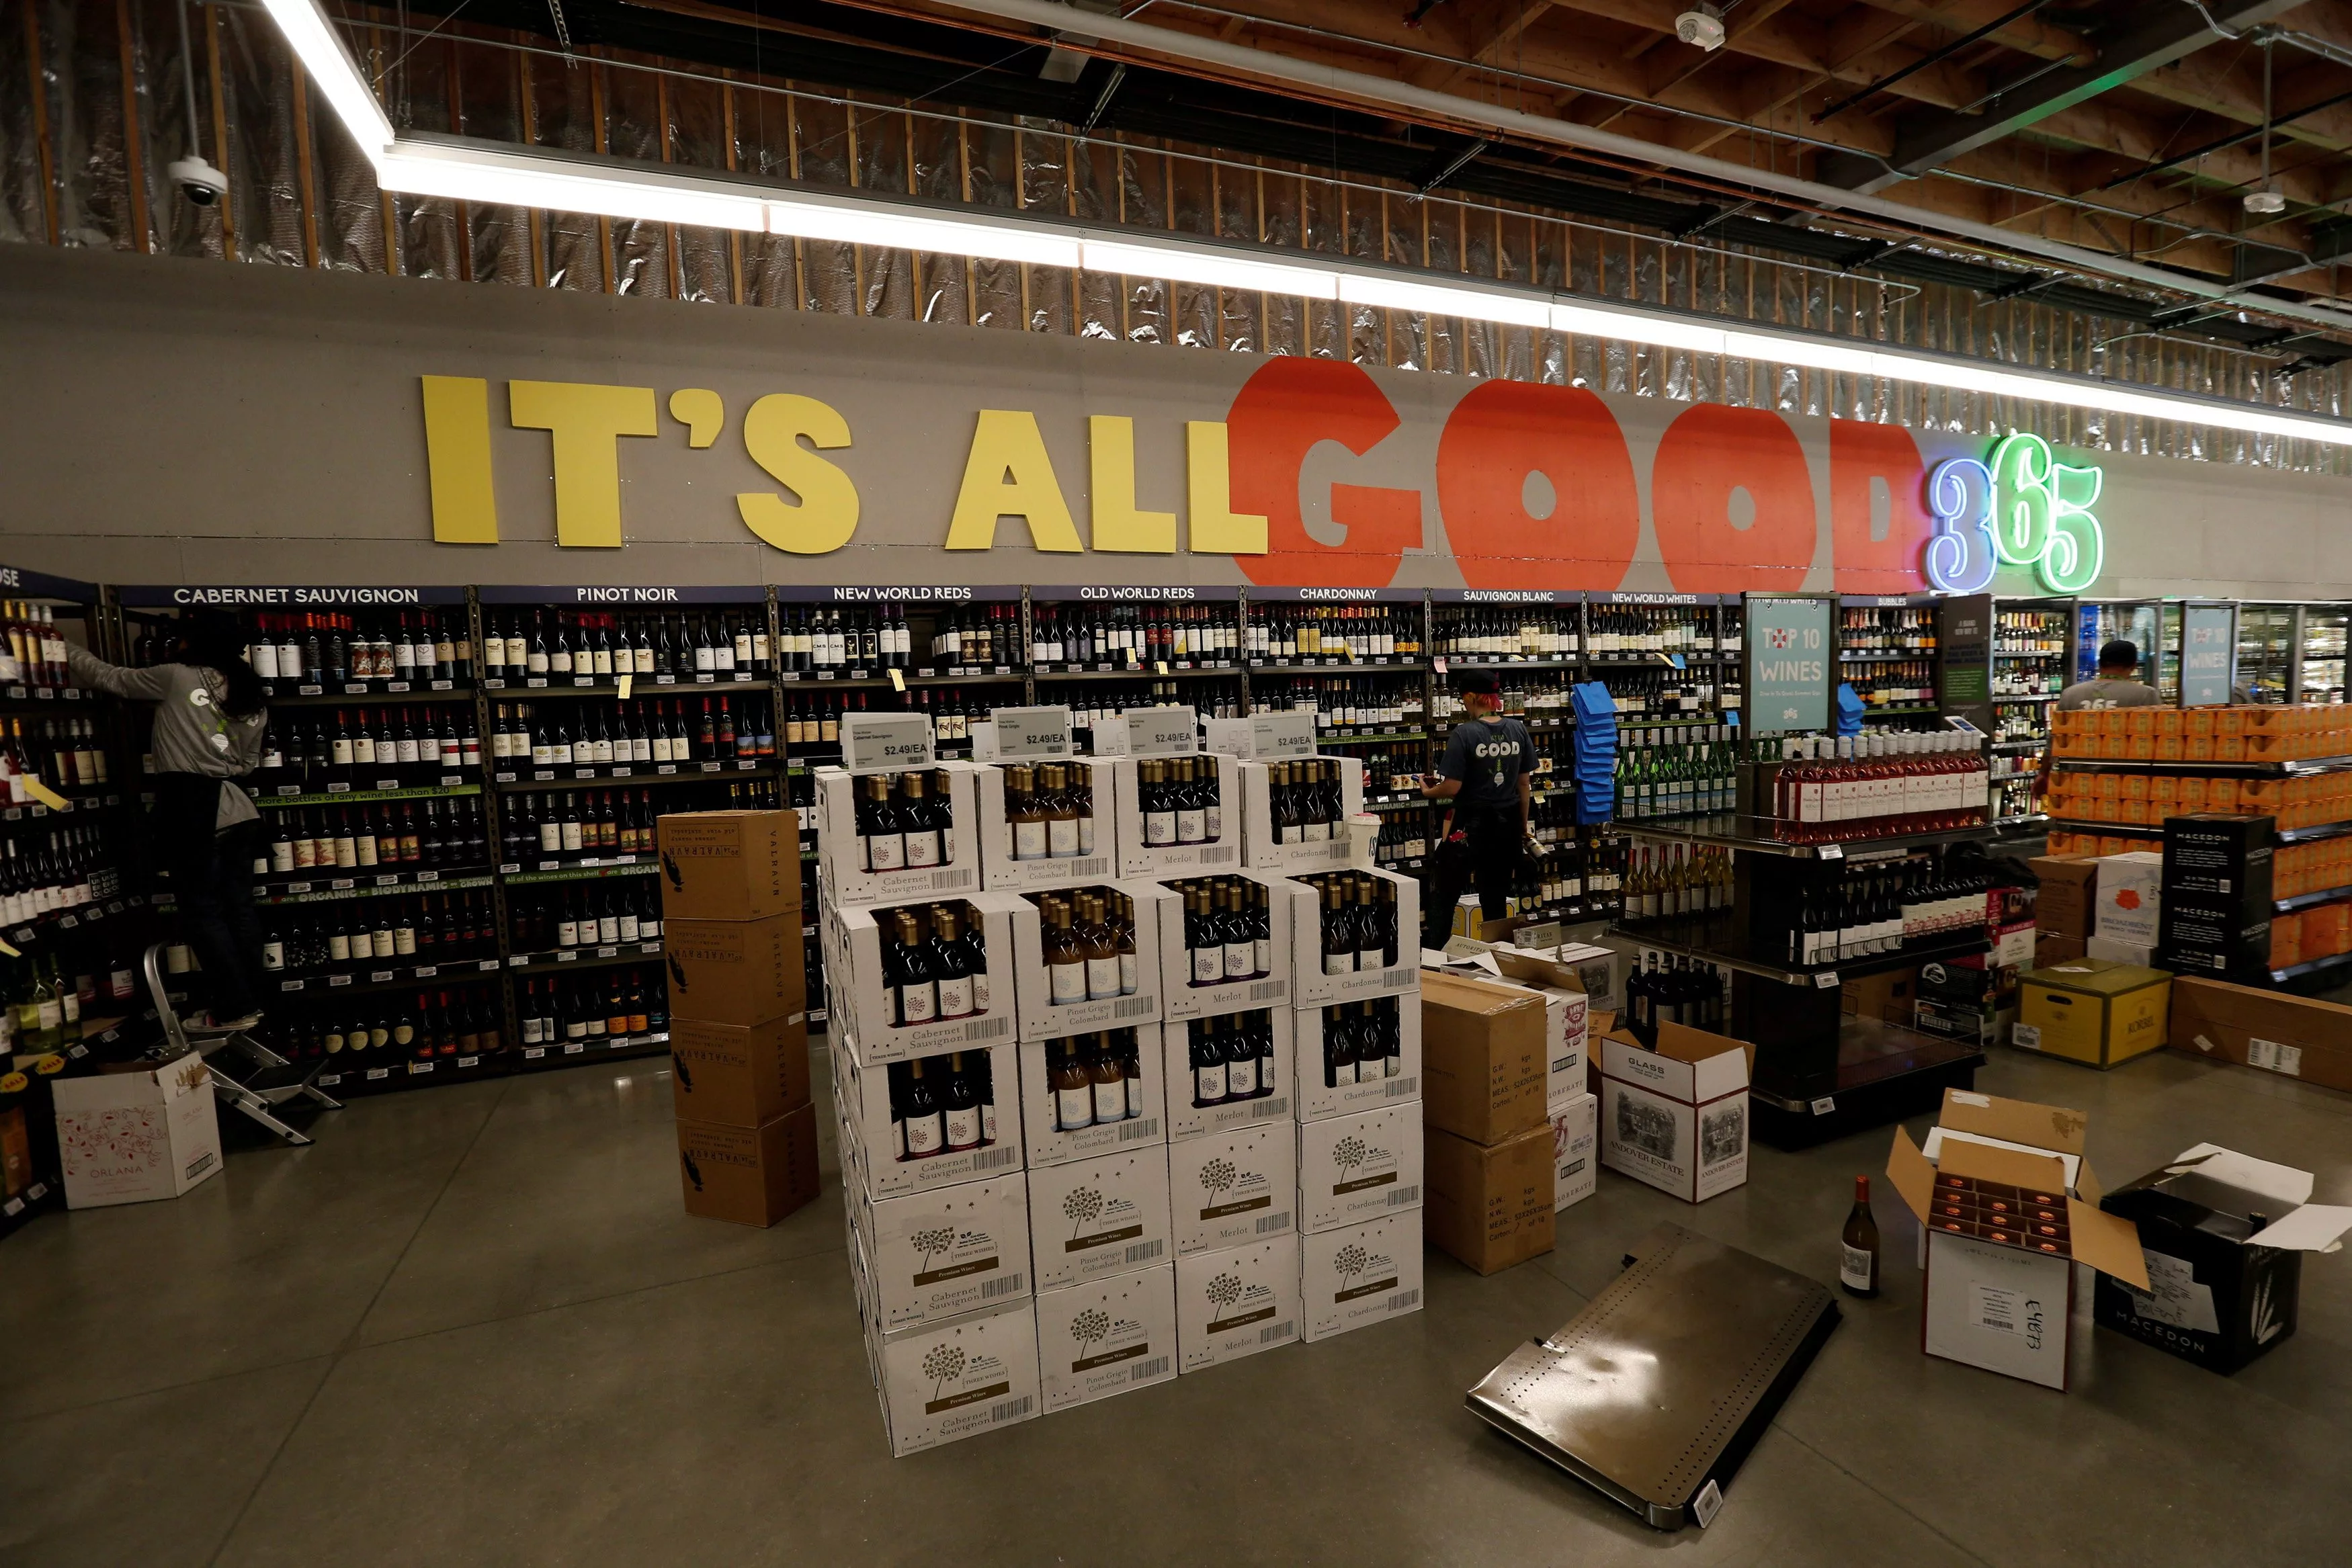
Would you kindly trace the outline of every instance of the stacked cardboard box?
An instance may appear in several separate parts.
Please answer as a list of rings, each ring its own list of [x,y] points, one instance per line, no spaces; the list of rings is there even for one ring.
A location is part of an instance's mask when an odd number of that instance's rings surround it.
[[[1548,1090],[1553,1056],[1545,997],[1528,988],[1433,972],[1427,977],[1423,1002],[1427,1090],[1423,1108],[1427,1130],[1428,1227],[1433,1242],[1484,1275],[1552,1250],[1555,1232],[1554,1129],[1549,1116]]]
[[[2171,971],[2233,980],[2263,980],[2273,965],[2273,820],[2269,816],[2205,813],[2168,818],[2161,865],[2163,894],[2156,963]],[[2294,928],[2299,949],[2301,926]]]
[[[1012,898],[982,893],[978,767],[934,761],[928,722],[896,714],[845,727],[845,767],[818,768],[813,778],[819,837],[820,925],[849,1262],[872,1373],[893,1455],[903,1456],[1037,1416],[1043,1405],[1017,1030]],[[911,929],[915,953],[899,941]]]
[[[674,1090],[685,1207],[689,1214],[765,1227],[814,1198],[817,1186],[817,1139],[809,1070],[797,817],[792,811],[727,811],[662,816],[658,822]]]

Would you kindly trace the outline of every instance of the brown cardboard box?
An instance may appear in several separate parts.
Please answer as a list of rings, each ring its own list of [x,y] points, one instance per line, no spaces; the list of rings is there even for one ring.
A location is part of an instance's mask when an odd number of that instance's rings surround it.
[[[1422,999],[1424,1124],[1481,1145],[1493,1145],[1547,1124],[1547,1012],[1542,997],[1525,988],[1436,972],[1423,972]]]
[[[754,921],[665,918],[664,940],[672,1018],[748,1026],[805,1012],[805,960],[800,912],[796,910]]]
[[[1910,967],[1846,980],[1841,986],[1841,1010],[1855,1017],[1910,1025],[1917,998],[1918,966]]]
[[[730,1025],[672,1018],[670,1029],[674,1100],[677,1120],[759,1128],[811,1103],[812,1088],[805,1018],[792,1014],[754,1026]]]
[[[688,1214],[765,1228],[814,1198],[818,1189],[816,1120],[813,1103],[753,1129],[681,1120],[677,1124],[685,1207]]]
[[[2043,856],[2032,858],[2027,863],[2041,880],[2035,909],[2035,925],[2043,932],[2085,940],[2092,933],[2094,893],[2099,870],[2095,856]]]
[[[2168,1044],[2186,1053],[2258,1068],[2341,1091],[2352,1091],[2352,1007],[2197,977],[2178,977],[2172,984]]]
[[[754,920],[801,908],[801,883],[798,813],[791,810],[734,810],[665,815],[656,823],[665,919]]]
[[[1433,1128],[1428,1132],[1424,1155],[1424,1214],[1427,1239],[1480,1273],[1490,1274],[1554,1249],[1554,1162],[1550,1124],[1545,1121],[1533,1129],[1488,1146]]]
[[[2086,940],[2082,937],[2037,930],[2032,967],[2045,968],[2079,960],[2085,956]]]

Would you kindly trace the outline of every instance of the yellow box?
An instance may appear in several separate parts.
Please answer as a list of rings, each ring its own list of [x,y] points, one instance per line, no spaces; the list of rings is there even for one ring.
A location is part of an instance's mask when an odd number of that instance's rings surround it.
[[[2214,759],[2217,738],[2211,735],[2200,735],[2192,733],[2184,739],[2185,761],[2210,761]]]
[[[2153,733],[2133,733],[2125,737],[2125,758],[2136,761],[2154,760],[2158,739]]]
[[[2126,714],[2129,710],[2116,708],[2087,710],[2094,714],[2098,733],[2104,735],[2122,735],[2126,733]]]
[[[2246,731],[2248,710],[2239,707],[2221,707],[2214,710],[2215,735],[2220,736],[2242,735]]]
[[[2215,732],[2215,709],[2200,708],[2186,711],[2184,715],[2184,735],[2192,737],[2210,737]]]
[[[2160,734],[2156,737],[2154,759],[2159,761],[2179,761],[2184,759],[2186,737],[2178,732],[2169,734]]]
[[[2157,716],[2158,710],[2151,706],[2123,710],[2126,715],[2126,734],[2133,736],[2153,736],[2157,731]]]
[[[2181,812],[2185,814],[2206,810],[2209,802],[2210,786],[2211,781],[2200,776],[2188,776],[2179,779],[2179,802]]]
[[[2158,715],[2156,733],[2160,737],[2179,737],[2185,733],[2184,722],[2185,716],[2184,711],[2177,708],[2159,708],[2147,710]]]
[[[2243,761],[2246,758],[2247,737],[2242,733],[2236,734],[2222,733],[2213,738],[2213,760],[2230,762]]]
[[[2052,968],[2031,970],[2021,978],[2019,1023],[2012,1034],[2016,1043],[2049,1055],[2105,1069],[2158,1049],[2166,1043],[2171,976],[2158,969],[2081,958]]]
[[[2177,775],[2158,775],[2151,780],[2151,800],[2169,808],[2179,800],[2181,781]]]
[[[2214,778],[2205,781],[2204,803],[2203,810],[2214,812],[2234,812],[2239,809],[2242,787],[2238,781],[2228,778]]]

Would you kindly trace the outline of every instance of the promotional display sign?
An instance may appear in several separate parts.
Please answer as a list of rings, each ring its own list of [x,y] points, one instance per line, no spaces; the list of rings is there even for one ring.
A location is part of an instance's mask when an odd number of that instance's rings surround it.
[[[2192,603],[2183,606],[2179,700],[2184,707],[2223,706],[2232,701],[2236,644],[2236,608],[2229,604]]]
[[[1746,601],[1746,702],[1749,734],[1759,737],[1823,730],[1829,727],[1831,692],[1834,683],[1835,644],[1831,631],[1835,601],[1823,597],[1750,595]]]
[[[1944,599],[1937,605],[1937,639],[1940,653],[1940,707],[1945,714],[1966,718],[1986,732],[1992,731],[1991,676],[1994,605],[1990,595],[1971,594]]]

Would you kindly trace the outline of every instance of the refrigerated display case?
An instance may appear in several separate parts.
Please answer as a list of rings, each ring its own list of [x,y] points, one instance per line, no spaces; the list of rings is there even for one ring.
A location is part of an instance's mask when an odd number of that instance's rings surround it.
[[[1937,632],[1935,595],[1851,595],[1841,597],[1839,612],[1839,675],[1864,704],[1863,724],[1866,731],[1915,731],[1939,727],[1942,660]]]
[[[2238,608],[2235,685],[2241,700],[2256,704],[2284,704],[2291,700],[2296,673],[2296,625],[2304,612],[2301,605],[2275,603],[2243,603]]]
[[[2304,703],[2332,704],[2346,701],[2347,631],[2352,631],[2352,608],[2342,604],[2313,604],[2303,607],[2302,627],[2296,640],[2297,662],[2294,700]]]
[[[2084,601],[2079,602],[2073,681],[2089,680],[2097,676],[2097,651],[2107,642],[2124,638],[2134,643],[2141,658],[2137,679],[2164,690],[2159,649],[2175,648],[2171,673],[2177,699],[2177,607],[2170,639],[2166,639],[2161,603],[2155,601]]]

